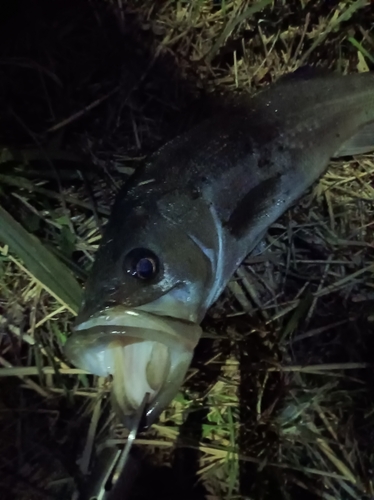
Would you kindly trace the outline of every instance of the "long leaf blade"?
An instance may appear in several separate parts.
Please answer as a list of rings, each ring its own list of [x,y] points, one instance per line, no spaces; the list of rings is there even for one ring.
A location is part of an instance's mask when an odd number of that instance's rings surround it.
[[[72,313],[76,314],[81,303],[82,291],[79,284],[69,269],[44,246],[38,238],[31,234],[4,209],[0,205],[0,241],[9,246],[12,251],[20,258],[31,275],[53,296],[61,303],[67,307]]]

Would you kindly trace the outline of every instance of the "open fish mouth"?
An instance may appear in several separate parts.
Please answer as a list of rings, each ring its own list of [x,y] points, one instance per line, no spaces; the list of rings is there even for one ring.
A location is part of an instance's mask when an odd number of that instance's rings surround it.
[[[74,332],[65,345],[66,356],[76,366],[98,376],[113,376],[112,394],[117,408],[128,422],[141,404],[146,393],[150,394],[145,417],[147,428],[154,422],[175,396],[183,382],[193,356],[194,349],[200,338],[202,331],[201,327],[194,323],[169,317],[148,313],[144,311],[117,306],[98,313],[88,319],[75,325]]]

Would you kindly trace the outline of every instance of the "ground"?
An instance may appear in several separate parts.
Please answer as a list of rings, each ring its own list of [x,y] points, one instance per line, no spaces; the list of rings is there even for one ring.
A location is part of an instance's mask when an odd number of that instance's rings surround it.
[[[0,228],[0,486],[3,498],[35,499],[72,498],[88,466],[88,460],[104,439],[126,440],[127,431],[112,417],[109,398],[110,381],[88,376],[69,365],[61,350],[71,329],[81,293],[117,189],[159,146],[210,114],[218,96],[242,92],[252,93],[305,64],[348,73],[374,69],[373,9],[370,1],[305,0],[191,1],[20,1],[1,7],[0,54],[0,191],[1,195]],[[374,156],[370,154],[332,162],[327,173],[300,201],[270,228],[263,242],[238,270],[226,290],[202,322],[206,335],[199,345],[185,383],[177,397],[153,428],[137,437],[136,451],[142,467],[133,498],[146,498],[155,492],[164,498],[251,499],[368,499],[374,497],[373,308],[373,206]],[[67,280],[66,265],[76,279]]]

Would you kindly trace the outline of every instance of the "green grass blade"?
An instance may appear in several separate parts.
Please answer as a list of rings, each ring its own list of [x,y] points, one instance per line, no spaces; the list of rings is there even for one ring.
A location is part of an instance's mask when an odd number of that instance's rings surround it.
[[[374,64],[374,57],[353,37],[348,37],[348,39],[347,40],[356,48],[362,53],[362,55],[372,63]]]
[[[359,10],[366,7],[371,3],[367,0],[357,0],[351,4],[342,2],[342,9],[340,15],[334,15],[328,25],[323,27],[319,34],[315,39],[313,43],[310,48],[306,51],[299,61],[299,67],[306,63],[310,56],[313,51],[325,41],[330,33],[339,28],[342,23],[349,21],[354,14]],[[347,5],[347,9],[343,10],[346,5]]]
[[[294,311],[291,317],[285,326],[280,339],[280,343],[284,342],[296,329],[303,318],[305,318],[307,313],[313,302],[313,297],[309,292],[304,298],[300,300],[300,302]]]
[[[71,312],[76,314],[81,302],[82,291],[79,284],[69,269],[48,250],[35,236],[31,234],[20,224],[4,209],[0,205],[0,241],[9,246],[10,248],[23,262],[28,271],[44,288],[62,304],[66,306]]]
[[[216,41],[206,59],[207,62],[210,63],[220,48],[224,43],[227,38],[238,25],[251,17],[258,12],[262,10],[273,2],[273,0],[262,0],[249,7],[242,12],[239,16],[234,15],[224,28],[221,34]]]

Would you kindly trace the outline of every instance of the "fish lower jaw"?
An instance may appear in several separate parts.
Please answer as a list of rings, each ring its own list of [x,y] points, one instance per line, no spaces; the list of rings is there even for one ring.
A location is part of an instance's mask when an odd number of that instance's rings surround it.
[[[105,377],[111,375],[113,379],[111,392],[115,413],[128,425],[142,403],[146,394],[148,393],[146,412],[146,425],[150,426],[158,417],[172,400],[183,382],[192,358],[193,352],[180,349],[156,341],[132,339],[118,337],[110,341],[83,351],[79,349],[79,356],[75,356],[75,364],[95,375]]]
[[[149,393],[145,413],[145,426],[151,426],[175,397],[183,382],[192,359],[195,347],[202,333],[201,327],[194,323],[117,306],[111,309],[99,312],[86,321],[76,325],[64,348],[65,355],[73,365],[98,376],[106,377],[110,375],[113,377],[112,391],[112,401],[115,411],[120,418],[130,423],[143,401],[145,395]]]
[[[133,413],[141,404],[146,393],[148,393],[150,403],[155,399],[162,388],[169,374],[171,361],[170,349],[166,346],[158,342],[152,341],[141,341],[126,346],[116,345],[114,347],[109,345],[106,356],[111,358],[112,364],[113,386],[112,391],[117,403],[125,415]]]
[[[112,393],[123,414],[132,414],[141,404],[146,393],[149,393],[149,402],[155,399],[162,388],[170,372],[172,354],[167,346],[159,342],[144,340],[131,343],[124,343],[119,340],[114,340],[106,345],[104,350],[95,353],[91,352],[86,354],[86,367],[93,373],[103,376],[113,375]]]

